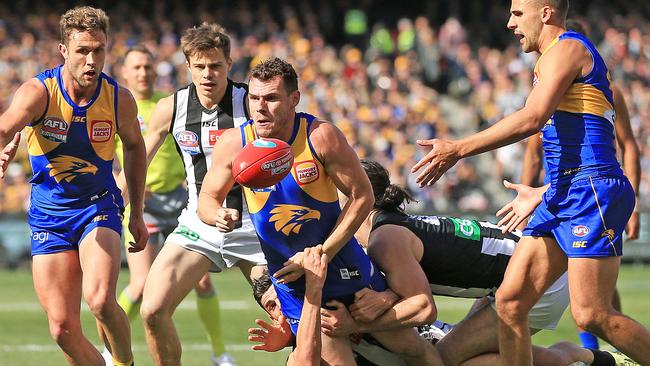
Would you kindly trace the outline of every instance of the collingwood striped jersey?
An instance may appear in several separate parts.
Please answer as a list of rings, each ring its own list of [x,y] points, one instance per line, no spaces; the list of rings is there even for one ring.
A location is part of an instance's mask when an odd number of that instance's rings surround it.
[[[397,225],[407,228],[421,240],[423,245],[423,254],[420,264],[428,279],[434,295],[475,298],[493,294],[501,283],[508,263],[520,238],[520,232],[503,234],[498,226],[490,223],[464,219],[433,216],[410,216],[406,214],[380,211],[373,218],[372,229],[374,230],[383,225]]]
[[[187,209],[196,211],[198,206],[198,198],[203,180],[211,164],[211,155],[214,145],[219,137],[226,129],[240,126],[248,120],[248,112],[246,107],[247,85],[242,83],[236,83],[228,79],[228,85],[225,93],[219,104],[211,110],[207,109],[200,103],[195,86],[191,84],[177,91],[174,95],[174,110],[170,131],[173,136],[185,167],[189,194]],[[224,204],[225,207],[237,209],[241,213],[240,217],[248,214],[242,194],[241,186],[235,184],[229,193]],[[241,219],[236,226],[241,228]]]

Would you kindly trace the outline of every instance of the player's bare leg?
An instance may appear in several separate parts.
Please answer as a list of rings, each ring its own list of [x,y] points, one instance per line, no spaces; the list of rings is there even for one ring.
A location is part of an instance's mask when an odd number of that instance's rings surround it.
[[[260,278],[265,275],[265,270],[267,270],[267,265],[258,265],[245,260],[241,260],[236,263],[236,265],[240,270],[244,276],[251,286],[253,279]]]
[[[105,343],[110,350],[114,360],[123,363],[130,363],[132,359],[130,326],[126,315],[115,299],[117,281],[120,267],[121,243],[119,234],[111,229],[100,227],[93,230],[84,237],[79,246],[79,259],[83,275],[82,284],[83,296],[89,307],[103,331],[102,335]]]
[[[565,272],[567,260],[565,255],[553,238],[524,236],[519,242],[506,270],[503,281],[496,294],[496,306],[499,319],[499,348],[504,364],[511,365],[532,365],[532,349],[531,338],[528,323],[528,313],[550,285],[554,282]]]
[[[57,253],[44,255],[37,255],[33,257],[33,281],[37,296],[47,315],[50,333],[55,342],[61,347],[68,362],[72,365],[80,365],[103,366],[104,362],[99,352],[83,334],[80,322],[81,276],[78,251],[66,251]]]
[[[141,302],[143,292],[146,279],[158,251],[159,245],[149,243],[142,251],[133,253],[127,252],[126,257],[129,269],[129,282],[125,290],[128,296],[136,302]]]
[[[615,310],[612,306],[612,300],[620,265],[620,257],[608,257],[604,258],[570,258],[568,270],[572,313],[578,326],[603,338],[626,355],[643,365],[650,365],[650,332],[639,323]]]
[[[172,318],[173,313],[178,305],[195,286],[200,279],[208,272],[212,264],[208,258],[198,253],[190,251],[172,243],[166,243],[154,261],[148,276],[148,280],[145,284],[141,309],[141,315],[144,322],[146,338],[150,353],[156,365],[179,365],[181,356],[181,346]]]
[[[391,351],[400,355],[405,360],[408,365],[417,366],[422,366],[426,365],[435,366],[444,366],[443,361],[437,349],[425,339],[419,336],[416,330],[411,328],[407,329],[400,329],[383,332],[376,332],[370,333],[374,338]]]

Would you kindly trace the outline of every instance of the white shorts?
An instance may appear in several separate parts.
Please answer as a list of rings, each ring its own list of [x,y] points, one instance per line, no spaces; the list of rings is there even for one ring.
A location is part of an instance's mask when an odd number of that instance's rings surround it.
[[[567,271],[561,277],[548,288],[537,303],[533,307],[529,313],[528,318],[530,328],[540,330],[545,329],[552,330],[556,328],[564,312],[568,306],[570,301],[569,295],[568,278]],[[496,310],[494,297],[490,297],[492,307]]]
[[[166,243],[174,244],[203,255],[213,262],[210,272],[219,272],[234,265],[241,259],[257,265],[266,265],[266,261],[253,225],[248,214],[242,215],[242,227],[227,233],[220,232],[216,227],[208,225],[201,221],[195,211],[185,209],[178,218],[178,226],[168,237]]]

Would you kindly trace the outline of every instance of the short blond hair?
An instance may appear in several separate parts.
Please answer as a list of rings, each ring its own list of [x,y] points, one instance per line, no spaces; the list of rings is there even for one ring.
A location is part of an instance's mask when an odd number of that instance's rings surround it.
[[[189,57],[199,52],[204,52],[215,48],[221,50],[226,59],[230,58],[231,41],[229,36],[225,33],[225,29],[219,25],[214,23],[210,24],[205,22],[198,27],[193,27],[187,29],[181,39],[181,49],[189,63]]]
[[[69,10],[61,16],[60,23],[61,43],[67,45],[71,34],[74,31],[88,31],[99,30],[108,36],[109,22],[109,18],[105,12],[101,9],[95,8],[88,6],[80,6]]]

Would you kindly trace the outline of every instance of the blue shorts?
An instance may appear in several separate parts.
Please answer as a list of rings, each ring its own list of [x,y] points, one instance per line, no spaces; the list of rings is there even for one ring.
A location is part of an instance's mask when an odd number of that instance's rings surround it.
[[[29,211],[29,222],[31,229],[31,256],[37,255],[48,254],[71,250],[78,250],[80,241],[90,232],[97,227],[105,227],[111,229],[121,235],[122,229],[122,215],[123,209],[119,201],[100,200],[103,202],[95,202],[85,207],[68,208],[56,210],[41,208],[33,204]]]
[[[589,177],[561,186],[550,186],[548,191],[544,194],[542,202],[535,211],[528,225],[523,232],[523,236],[554,237],[567,256],[575,258],[588,257],[609,257],[622,255],[622,234],[635,206],[635,197],[633,189],[626,177]]]
[[[304,300],[304,296],[297,296],[288,289],[287,285],[278,284],[274,277],[270,276],[281,305],[282,311],[290,325],[292,331],[296,336],[298,329],[300,316]],[[328,308],[325,304],[332,300],[336,300],[348,307],[354,302],[354,294],[362,288],[355,287],[350,289],[350,292],[342,295],[328,296],[326,289],[323,289],[322,308]],[[385,291],[388,287],[384,277],[379,271],[374,271],[369,280],[369,283],[365,287],[370,288],[376,291]]]

